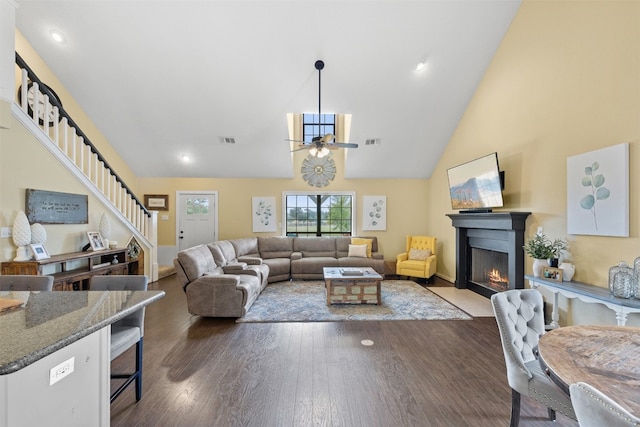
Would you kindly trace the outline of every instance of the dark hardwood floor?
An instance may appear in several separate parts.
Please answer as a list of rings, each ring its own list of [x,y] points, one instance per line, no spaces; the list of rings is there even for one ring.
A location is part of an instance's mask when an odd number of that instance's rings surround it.
[[[147,308],[144,344],[143,398],[136,404],[132,386],[111,405],[111,426],[366,426],[465,426],[484,427],[509,426],[510,394],[497,327],[493,318],[444,321],[374,321],[311,323],[235,323],[234,319],[201,318],[187,313],[185,295],[172,275],[151,285],[149,289],[163,289],[167,296]],[[521,426],[578,426],[575,422],[559,414],[556,424],[548,420],[546,408],[523,396]],[[135,354],[129,350],[112,363],[114,372],[130,367]],[[373,340],[374,346],[363,346],[361,340]],[[436,281],[435,286],[447,285],[447,281]]]

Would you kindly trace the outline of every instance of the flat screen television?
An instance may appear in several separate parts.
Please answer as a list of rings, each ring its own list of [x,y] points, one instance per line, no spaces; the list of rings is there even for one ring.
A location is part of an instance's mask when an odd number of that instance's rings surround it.
[[[502,187],[502,175],[499,169],[497,153],[495,152],[463,164],[447,169],[452,209],[470,212],[490,212],[494,208],[503,206]]]

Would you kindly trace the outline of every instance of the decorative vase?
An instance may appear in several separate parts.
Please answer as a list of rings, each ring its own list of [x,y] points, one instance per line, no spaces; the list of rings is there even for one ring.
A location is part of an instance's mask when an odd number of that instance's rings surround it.
[[[542,275],[543,269],[548,266],[548,260],[546,259],[534,259],[533,266],[533,275],[536,277],[541,277]]]
[[[13,241],[17,248],[17,252],[14,261],[26,261],[30,260],[30,253],[27,245],[31,244],[31,227],[24,211],[19,211],[17,214],[13,224]]]
[[[570,263],[564,262],[559,265],[559,268],[563,270],[563,281],[571,281],[575,273],[575,266]]]
[[[633,289],[632,285],[633,279],[633,269],[629,267],[625,261],[620,261],[617,265],[610,268],[609,271],[609,287],[613,296],[621,298],[631,298]]]

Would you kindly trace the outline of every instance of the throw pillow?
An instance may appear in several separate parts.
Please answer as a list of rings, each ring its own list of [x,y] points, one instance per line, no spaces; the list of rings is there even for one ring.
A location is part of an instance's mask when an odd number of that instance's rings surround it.
[[[423,249],[425,250],[411,248],[409,252],[408,259],[411,260],[416,260],[423,261],[427,259],[432,253],[430,249]]]
[[[349,246],[348,257],[360,257],[367,258],[367,245],[354,245],[350,244]]]
[[[363,238],[359,238],[353,237],[351,240],[351,244],[358,245],[366,244],[367,248],[367,254],[366,256],[370,258],[372,255],[372,244],[373,240],[371,239]]]

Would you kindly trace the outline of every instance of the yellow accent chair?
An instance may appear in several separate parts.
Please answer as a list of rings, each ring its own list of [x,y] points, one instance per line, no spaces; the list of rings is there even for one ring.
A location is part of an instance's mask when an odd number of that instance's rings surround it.
[[[402,276],[424,278],[431,281],[436,272],[436,246],[437,238],[430,236],[407,236],[406,241],[406,252],[397,255],[396,274]]]

